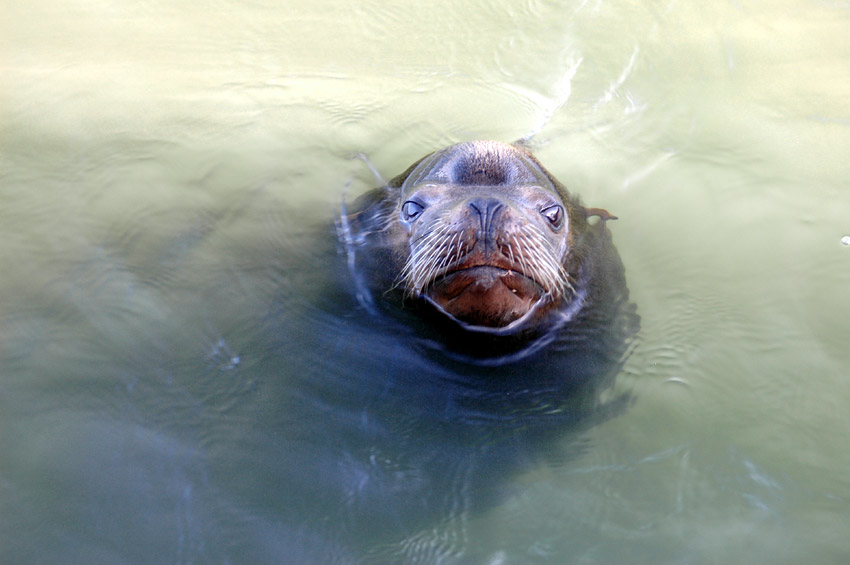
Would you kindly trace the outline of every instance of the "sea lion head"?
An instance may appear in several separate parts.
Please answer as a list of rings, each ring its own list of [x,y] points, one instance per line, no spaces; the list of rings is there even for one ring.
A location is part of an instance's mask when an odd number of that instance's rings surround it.
[[[573,222],[584,219],[584,211],[568,198],[563,187],[549,175],[529,152],[511,145],[489,141],[478,141],[453,145],[425,157],[400,177],[400,194],[395,212],[402,236],[406,238],[406,257],[397,281],[407,297],[421,297],[447,316],[467,327],[486,331],[503,332],[539,318],[552,308],[570,302],[575,294],[573,274],[569,272]]]
[[[586,208],[523,147],[491,141],[474,141],[452,145],[427,155],[384,185],[362,194],[350,211],[344,203],[337,225],[357,301],[370,313],[384,312],[403,322],[438,351],[493,367],[523,359],[558,340],[558,351],[619,351],[626,335],[638,328],[633,306],[629,301],[623,265],[605,221],[616,218],[601,208]],[[568,346],[574,339],[581,342],[579,349]],[[586,367],[596,366],[596,360],[587,362]]]

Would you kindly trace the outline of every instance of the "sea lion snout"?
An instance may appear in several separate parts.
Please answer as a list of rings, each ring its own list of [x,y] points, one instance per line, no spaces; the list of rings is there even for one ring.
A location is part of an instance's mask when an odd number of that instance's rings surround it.
[[[478,196],[455,204],[450,213],[445,215],[444,225],[453,227],[442,240],[432,239],[433,249],[447,249],[447,254],[441,262],[445,268],[421,289],[421,295],[446,314],[467,325],[483,327],[504,327],[525,315],[545,298],[546,290],[527,273],[529,269],[523,256],[528,254],[516,243],[523,237],[522,228],[527,221],[522,212],[499,198]]]
[[[503,328],[545,305],[564,298],[569,287],[568,276],[563,266],[564,254],[568,251],[567,236],[563,229],[563,202],[554,194],[535,184],[518,187],[495,187],[487,185],[447,185],[430,182],[410,187],[408,202],[416,203],[400,210],[409,231],[410,256],[401,276],[409,297],[422,297],[447,315],[468,326]],[[559,212],[553,214],[553,205]]]
[[[480,229],[476,235],[478,239],[488,246],[493,243],[496,238],[496,234],[498,225],[498,216],[506,209],[506,204],[499,199],[490,197],[479,197],[471,199],[467,203],[467,207],[471,209],[478,217]]]

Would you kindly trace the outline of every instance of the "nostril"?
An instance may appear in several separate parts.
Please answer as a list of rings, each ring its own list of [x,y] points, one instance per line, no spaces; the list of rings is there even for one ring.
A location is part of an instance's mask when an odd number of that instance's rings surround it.
[[[476,198],[468,201],[468,206],[478,214],[480,221],[481,232],[486,235],[486,239],[491,239],[494,231],[494,222],[500,213],[506,206],[503,202],[495,198]]]
[[[500,211],[506,205],[498,199],[494,198],[476,198],[468,202],[468,206],[475,210],[480,215],[485,218],[490,218]]]

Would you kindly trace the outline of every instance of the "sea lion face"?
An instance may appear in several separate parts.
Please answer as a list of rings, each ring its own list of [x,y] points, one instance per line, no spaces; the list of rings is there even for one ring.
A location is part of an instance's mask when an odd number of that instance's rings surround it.
[[[570,217],[567,204],[548,175],[528,153],[509,145],[493,142],[473,142],[452,146],[427,157],[414,168],[401,185],[397,219],[407,237],[408,256],[398,280],[407,296],[423,298],[445,314],[468,327],[499,331],[519,325],[570,299],[572,288],[565,266],[570,250]]]

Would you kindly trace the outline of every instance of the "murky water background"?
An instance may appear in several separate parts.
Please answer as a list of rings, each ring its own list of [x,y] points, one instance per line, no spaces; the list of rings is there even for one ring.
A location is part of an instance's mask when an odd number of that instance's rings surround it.
[[[846,2],[458,2],[393,4],[366,2],[237,3],[5,2],[0,19],[0,550],[1,562],[422,562],[475,563],[844,562],[850,554],[850,299],[850,247],[841,243],[850,232],[850,5]],[[602,401],[629,400],[620,410],[582,412],[542,440],[525,415],[500,411],[498,394],[481,414],[451,405],[452,371],[433,364],[401,337],[365,315],[346,291],[331,227],[343,192],[352,197],[376,183],[358,152],[388,178],[433,149],[462,139],[491,138],[507,141],[530,135],[539,159],[590,206],[606,207],[621,218],[611,226],[642,321],[631,355]]]

